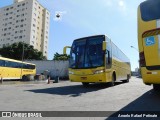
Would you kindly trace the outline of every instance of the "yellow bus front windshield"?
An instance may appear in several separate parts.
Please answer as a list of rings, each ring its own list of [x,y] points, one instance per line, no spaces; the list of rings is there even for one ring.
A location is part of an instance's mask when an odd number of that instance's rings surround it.
[[[80,39],[74,41],[72,45],[71,50],[70,57],[71,55],[70,62],[70,68],[76,69],[89,68],[94,68],[104,66],[104,55],[105,55],[103,50],[102,49],[102,44],[105,39],[105,36],[98,36],[96,37],[92,37]]]

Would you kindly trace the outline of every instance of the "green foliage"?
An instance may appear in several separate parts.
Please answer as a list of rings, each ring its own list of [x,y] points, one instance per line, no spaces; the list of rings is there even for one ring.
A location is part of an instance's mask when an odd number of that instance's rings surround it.
[[[30,45],[22,42],[17,42],[19,43],[15,43],[9,46],[6,46],[2,48],[0,48],[0,55],[3,57],[14,59],[18,60],[22,60],[23,48],[24,50],[23,60],[28,60],[26,59],[32,60],[30,59],[35,60],[43,60],[47,58],[44,56],[43,57],[43,53],[39,51],[38,50],[33,48],[34,47]]]
[[[69,60],[70,56],[66,54],[60,54],[56,52],[54,55],[53,61],[54,60],[59,60],[57,61],[64,60]]]

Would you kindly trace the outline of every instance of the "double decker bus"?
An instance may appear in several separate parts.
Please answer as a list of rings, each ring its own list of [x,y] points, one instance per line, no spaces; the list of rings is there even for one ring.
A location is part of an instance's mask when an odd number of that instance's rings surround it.
[[[139,5],[138,10],[138,39],[139,51],[139,55],[140,61],[139,59],[141,71],[143,81],[146,85],[150,85],[153,84],[153,85],[154,90],[159,90],[160,88],[160,0],[146,0]]]
[[[130,61],[126,55],[106,36],[104,35],[96,35],[98,36],[94,36],[86,37],[74,40],[72,46],[70,47],[64,47],[64,54],[66,54],[66,50],[67,48],[71,48],[70,54],[69,67],[69,78],[71,82],[82,82],[83,86],[88,86],[90,82],[91,83],[107,83],[111,84],[109,85],[114,87],[115,81],[120,81],[129,82],[129,79],[131,75]]]
[[[27,80],[28,76],[33,75],[37,74],[36,73],[36,68],[35,64],[28,63],[12,59],[4,58],[5,57],[0,57],[0,79],[7,80],[18,79]]]

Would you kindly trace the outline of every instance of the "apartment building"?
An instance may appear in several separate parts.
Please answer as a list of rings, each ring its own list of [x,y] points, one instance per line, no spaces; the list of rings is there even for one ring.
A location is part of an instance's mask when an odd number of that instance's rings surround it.
[[[12,44],[16,42],[20,42],[20,41],[31,45],[35,47],[34,48],[44,53],[42,54],[47,57],[49,34],[49,29],[50,15],[49,11],[45,8],[36,0],[14,0],[14,3],[11,5],[1,8],[0,9],[0,48]]]

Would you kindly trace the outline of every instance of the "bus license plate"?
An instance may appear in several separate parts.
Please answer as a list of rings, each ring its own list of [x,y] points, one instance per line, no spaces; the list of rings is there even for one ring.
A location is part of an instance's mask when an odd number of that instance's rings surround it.
[[[87,80],[87,77],[81,77],[81,80]]]

